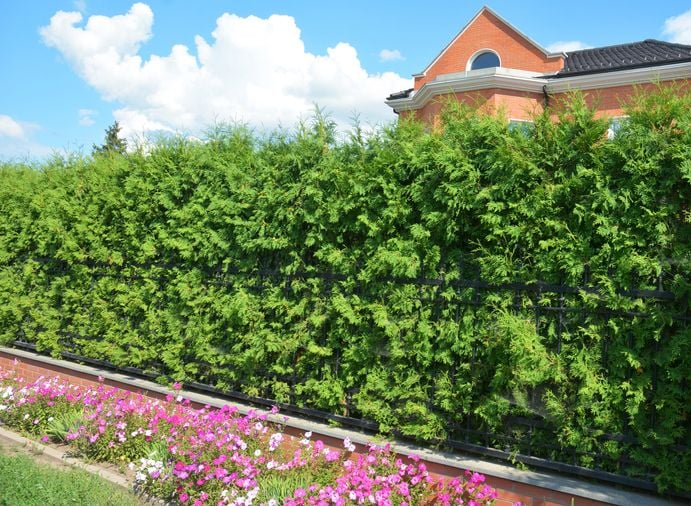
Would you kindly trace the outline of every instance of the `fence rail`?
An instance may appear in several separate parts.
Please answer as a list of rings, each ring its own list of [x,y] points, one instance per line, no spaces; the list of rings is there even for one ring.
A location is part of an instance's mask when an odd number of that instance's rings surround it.
[[[564,341],[587,320],[597,319],[606,328],[609,321],[628,322],[651,318],[649,309],[612,308],[603,288],[589,285],[587,271],[582,287],[538,281],[530,282],[493,283],[477,278],[442,278],[421,276],[414,278],[383,276],[367,281],[367,291],[358,280],[357,275],[304,271],[285,273],[279,268],[260,268],[244,271],[236,267],[196,268],[173,264],[133,264],[118,266],[96,262],[68,263],[50,258],[30,258],[13,264],[18,270],[28,262],[35,262],[44,272],[46,287],[56,279],[75,275],[75,269],[87,269],[80,274],[92,290],[100,278],[110,278],[129,283],[149,280],[162,290],[177,275],[195,271],[205,284],[220,290],[233,290],[239,287],[261,294],[268,290],[282,289],[287,297],[298,299],[304,294],[295,282],[311,280],[319,284],[319,298],[329,298],[335,290],[346,295],[377,300],[390,295],[390,286],[415,288],[414,298],[420,312],[428,311],[433,321],[452,317],[458,325],[465,311],[478,311],[493,304],[487,299],[493,295],[510,296],[511,302],[504,305],[504,309],[531,316],[538,334],[549,337],[551,350],[560,355]],[[624,450],[614,458],[600,450],[582,451],[557,444],[556,430],[549,417],[541,413],[539,387],[533,393],[536,406],[531,417],[526,414],[503,416],[501,430],[492,429],[471,412],[459,414],[440,411],[434,383],[431,384],[427,408],[444,419],[448,438],[432,442],[448,449],[458,450],[647,490],[655,490],[655,470],[640,466],[630,455],[642,446],[637,438],[628,433],[599,433],[593,437],[599,441],[614,441]],[[283,411],[322,420],[330,421],[361,430],[378,432],[380,425],[364,416],[354,399],[360,392],[358,386],[348,387],[339,412],[307,408],[297,389],[310,378],[299,374],[280,374],[259,368],[253,371],[254,378],[229,380],[219,366],[190,356],[190,363],[197,367],[196,379],[185,382],[187,387],[262,406],[277,404]],[[63,358],[90,363],[152,378],[172,375],[172,371],[160,360],[151,359],[143,367],[124,367],[84,354],[85,343],[102,339],[100,335],[86,335],[70,330],[69,322],[64,322],[58,330]],[[662,275],[647,287],[630,287],[614,290],[615,296],[630,301],[638,298],[656,305],[679,308],[671,317],[675,328],[686,328],[690,318],[687,301],[679,301],[673,292],[663,289],[666,281]],[[610,374],[613,367],[621,367],[609,353],[610,340],[604,335],[601,352],[603,374]],[[319,371],[330,370],[338,374],[342,358],[337,349],[334,354],[320,362]],[[472,376],[482,369],[479,344],[474,340],[468,366]],[[278,402],[270,385],[278,381],[288,386],[287,402]],[[13,345],[36,351],[37,345],[27,340],[20,329]],[[688,454],[690,448],[681,439],[666,448],[681,455]],[[251,383],[257,376],[269,380],[259,392]],[[438,369],[454,377],[458,363]],[[654,391],[661,380],[656,365],[652,372]],[[652,354],[659,352],[660,341],[653,341],[646,352]],[[54,300],[56,310],[61,310],[62,297]],[[133,319],[127,324],[136,329],[142,324]],[[654,428],[658,423],[653,412],[649,425]],[[631,376],[636,373],[630,366],[625,375]],[[394,430],[395,435],[408,439],[412,438]],[[592,462],[588,468],[581,465],[584,459]],[[635,475],[627,475],[628,468],[635,468]],[[377,351],[386,359],[386,348]],[[32,325],[26,316],[22,325]],[[37,335],[46,330],[36,326]],[[680,496],[691,497],[685,492],[676,492]],[[587,304],[582,301],[587,297],[593,299]],[[131,351],[126,343],[122,350]]]

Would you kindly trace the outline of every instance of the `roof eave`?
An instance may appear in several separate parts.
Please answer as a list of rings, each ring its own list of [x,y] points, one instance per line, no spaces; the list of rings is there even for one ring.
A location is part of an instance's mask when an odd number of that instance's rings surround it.
[[[410,97],[394,100],[386,100],[385,103],[397,112],[422,108],[435,96],[455,93],[477,91],[493,88],[527,92],[542,93],[543,89],[551,93],[561,93],[570,91],[595,89],[626,85],[633,85],[691,78],[691,61],[668,65],[621,70],[555,78],[555,75],[522,75],[510,70],[498,68],[491,72],[484,72],[468,76],[467,73],[458,73],[464,76],[454,79],[452,75],[426,83]]]
[[[627,85],[632,85],[667,81],[687,79],[691,79],[691,61],[664,65],[622,69],[613,71],[564,76],[557,78],[550,76],[548,80],[548,90],[552,93],[558,93],[573,90],[584,90],[604,88]]]
[[[479,91],[485,89],[494,88],[537,93],[542,93],[542,88],[548,81],[542,77],[519,75],[513,74],[497,67],[493,73],[484,72],[480,74],[448,79],[438,79],[425,84],[410,97],[393,100],[385,100],[385,103],[398,112],[405,110],[413,110],[422,108],[431,99],[436,96],[453,93]]]
[[[646,62],[613,68],[609,68],[593,69],[569,72],[558,72],[552,77],[559,79],[563,79],[571,77],[594,74],[598,74],[643,68],[653,68],[670,65],[687,63],[691,62],[691,57],[687,58],[681,58],[676,60],[672,60],[656,62]]]

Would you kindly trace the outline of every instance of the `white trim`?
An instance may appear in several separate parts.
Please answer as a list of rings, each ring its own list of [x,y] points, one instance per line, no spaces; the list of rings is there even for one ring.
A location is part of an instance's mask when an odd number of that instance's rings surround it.
[[[542,93],[542,87],[548,81],[540,78],[541,74],[497,67],[493,68],[462,72],[437,76],[433,81],[427,83],[408,98],[395,100],[387,100],[386,103],[397,111],[420,109],[430,100],[437,95],[481,90],[489,88],[501,88],[529,92]]]
[[[476,58],[483,54],[487,53],[491,53],[498,57],[499,63],[498,67],[501,67],[501,57],[496,50],[489,48],[482,48],[477,51],[470,56],[466,65],[466,71],[472,71],[472,66]]]
[[[544,54],[547,58],[562,57],[566,56],[564,52],[559,52],[553,53],[548,51],[536,42],[526,35],[487,6],[483,6],[477,13],[441,51],[423,71],[417,74],[413,74],[413,77],[421,77],[427,74],[429,70],[445,53],[480,16],[483,12],[488,12]]]
[[[691,62],[673,64],[654,67],[648,67],[590,74],[554,79],[550,79],[548,87],[550,93],[560,93],[572,90],[583,90],[605,88],[617,86],[638,84],[679,79],[691,79]]]
[[[484,69],[440,75],[426,84],[408,98],[384,101],[397,112],[422,108],[433,97],[439,95],[480,90],[490,88],[499,88],[508,90],[541,93],[545,84],[547,93],[562,93],[574,90],[583,90],[600,89],[612,87],[691,78],[691,62],[654,67],[650,67],[559,78],[538,73],[502,68]]]

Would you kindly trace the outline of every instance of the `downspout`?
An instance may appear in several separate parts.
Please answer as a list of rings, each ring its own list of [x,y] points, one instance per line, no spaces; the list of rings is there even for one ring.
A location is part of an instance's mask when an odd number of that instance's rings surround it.
[[[544,108],[547,109],[549,108],[549,94],[547,88],[547,84],[544,84],[542,88],[544,99]]]

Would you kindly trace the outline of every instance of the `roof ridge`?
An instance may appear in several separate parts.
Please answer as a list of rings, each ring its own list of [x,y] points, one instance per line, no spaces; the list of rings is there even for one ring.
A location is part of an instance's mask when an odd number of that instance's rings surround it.
[[[676,43],[647,38],[643,40],[596,47],[581,49],[573,51],[568,51],[565,53],[567,56],[580,53],[591,52],[599,50],[610,50],[615,48],[654,43],[691,50],[691,45]]]
[[[687,49],[691,50],[691,45],[679,43],[660,40],[658,39],[648,38],[641,42],[662,44],[667,46],[678,47]]]

